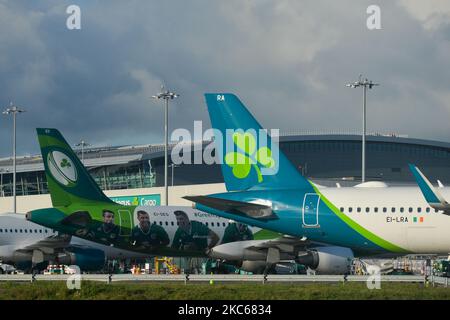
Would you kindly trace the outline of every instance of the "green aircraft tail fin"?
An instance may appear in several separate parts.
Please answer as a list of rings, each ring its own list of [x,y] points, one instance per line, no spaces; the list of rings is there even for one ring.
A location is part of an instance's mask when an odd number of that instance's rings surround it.
[[[38,128],[37,132],[43,160],[47,180],[52,202],[54,207],[65,206],[75,203],[106,202],[110,203],[112,202],[102,191],[58,130],[47,128]]]

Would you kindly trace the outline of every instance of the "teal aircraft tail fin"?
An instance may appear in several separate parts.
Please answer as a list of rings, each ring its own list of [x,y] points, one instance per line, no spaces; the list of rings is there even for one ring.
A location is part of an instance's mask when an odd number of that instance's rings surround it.
[[[425,199],[431,207],[437,210],[442,210],[445,215],[450,215],[450,205],[443,197],[435,188],[428,179],[421,171],[418,167],[412,164],[409,164],[409,168],[413,175]]]
[[[279,149],[276,139],[263,129],[235,94],[217,93],[205,94],[206,102],[212,125],[214,130],[217,155],[221,162],[221,167],[227,190],[229,191],[246,190],[251,188],[266,189],[299,188],[312,190],[311,184],[300,174]]]
[[[37,132],[43,160],[47,180],[53,206],[55,207],[62,206],[67,206],[74,203],[105,202],[112,202],[102,191],[58,130],[46,128],[38,128]]]

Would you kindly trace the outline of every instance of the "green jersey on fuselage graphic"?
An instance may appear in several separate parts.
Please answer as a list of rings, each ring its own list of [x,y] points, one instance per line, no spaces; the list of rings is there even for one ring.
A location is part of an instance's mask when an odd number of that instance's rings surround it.
[[[169,244],[169,238],[167,232],[162,227],[155,224],[152,224],[148,230],[144,231],[139,225],[135,226],[132,230],[131,239],[133,246],[139,247],[140,246],[146,247],[157,246],[164,246]]]

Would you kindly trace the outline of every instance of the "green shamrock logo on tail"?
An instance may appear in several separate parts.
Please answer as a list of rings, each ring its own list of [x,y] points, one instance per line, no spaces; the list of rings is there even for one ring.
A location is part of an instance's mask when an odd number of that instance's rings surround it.
[[[263,166],[267,168],[272,168],[275,164],[275,162],[271,155],[271,150],[267,147],[262,147],[256,150],[257,143],[255,137],[250,133],[241,134],[237,132],[233,134],[233,142],[240,150],[236,152],[230,152],[225,155],[225,163],[232,168],[232,172],[235,177],[239,179],[245,178],[249,175],[252,167],[256,170],[259,184],[263,179],[259,165]],[[243,152],[245,153],[240,153],[239,151]]]
[[[65,167],[69,168],[71,167],[71,163],[66,159],[64,158],[61,162],[60,164],[61,168],[67,168]]]

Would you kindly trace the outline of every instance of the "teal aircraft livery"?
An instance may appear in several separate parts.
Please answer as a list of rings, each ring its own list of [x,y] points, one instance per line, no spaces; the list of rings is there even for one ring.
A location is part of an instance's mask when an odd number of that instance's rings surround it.
[[[448,254],[450,250],[450,228],[449,205],[444,199],[450,199],[450,188],[439,188],[439,193],[433,192],[433,188],[423,175],[413,171],[415,176],[423,179],[418,182],[422,189],[415,187],[390,187],[378,182],[369,182],[346,188],[329,188],[317,186],[301,175],[272,141],[270,136],[265,136],[262,142],[260,133],[263,129],[238,98],[234,94],[213,93],[204,95],[213,128],[220,133],[215,140],[217,151],[222,161],[221,168],[228,192],[204,196],[188,196],[184,198],[195,202],[195,208],[225,218],[281,233],[304,241],[305,247],[303,251],[293,252],[297,259],[311,264],[318,263],[319,253],[325,251],[333,257],[350,257],[354,254],[366,256],[375,254],[400,255],[412,253],[425,253]],[[275,263],[292,250],[289,246],[266,247],[266,261]],[[232,245],[221,245],[213,249],[220,255],[238,256],[243,253],[235,246],[246,247],[243,242]],[[230,150],[226,138],[235,142],[234,150]],[[262,170],[276,167],[274,171],[266,170],[266,175],[262,174]],[[259,158],[257,150],[264,150]],[[239,143],[237,138],[246,136]]]
[[[251,240],[277,236],[277,234],[256,228],[251,229],[246,225],[230,221],[189,207],[124,205],[114,202],[105,196],[58,130],[44,128],[37,131],[53,207],[27,212],[27,219],[62,233],[71,235],[100,244],[151,256],[161,255],[168,256],[205,256],[214,246],[232,241]]]

